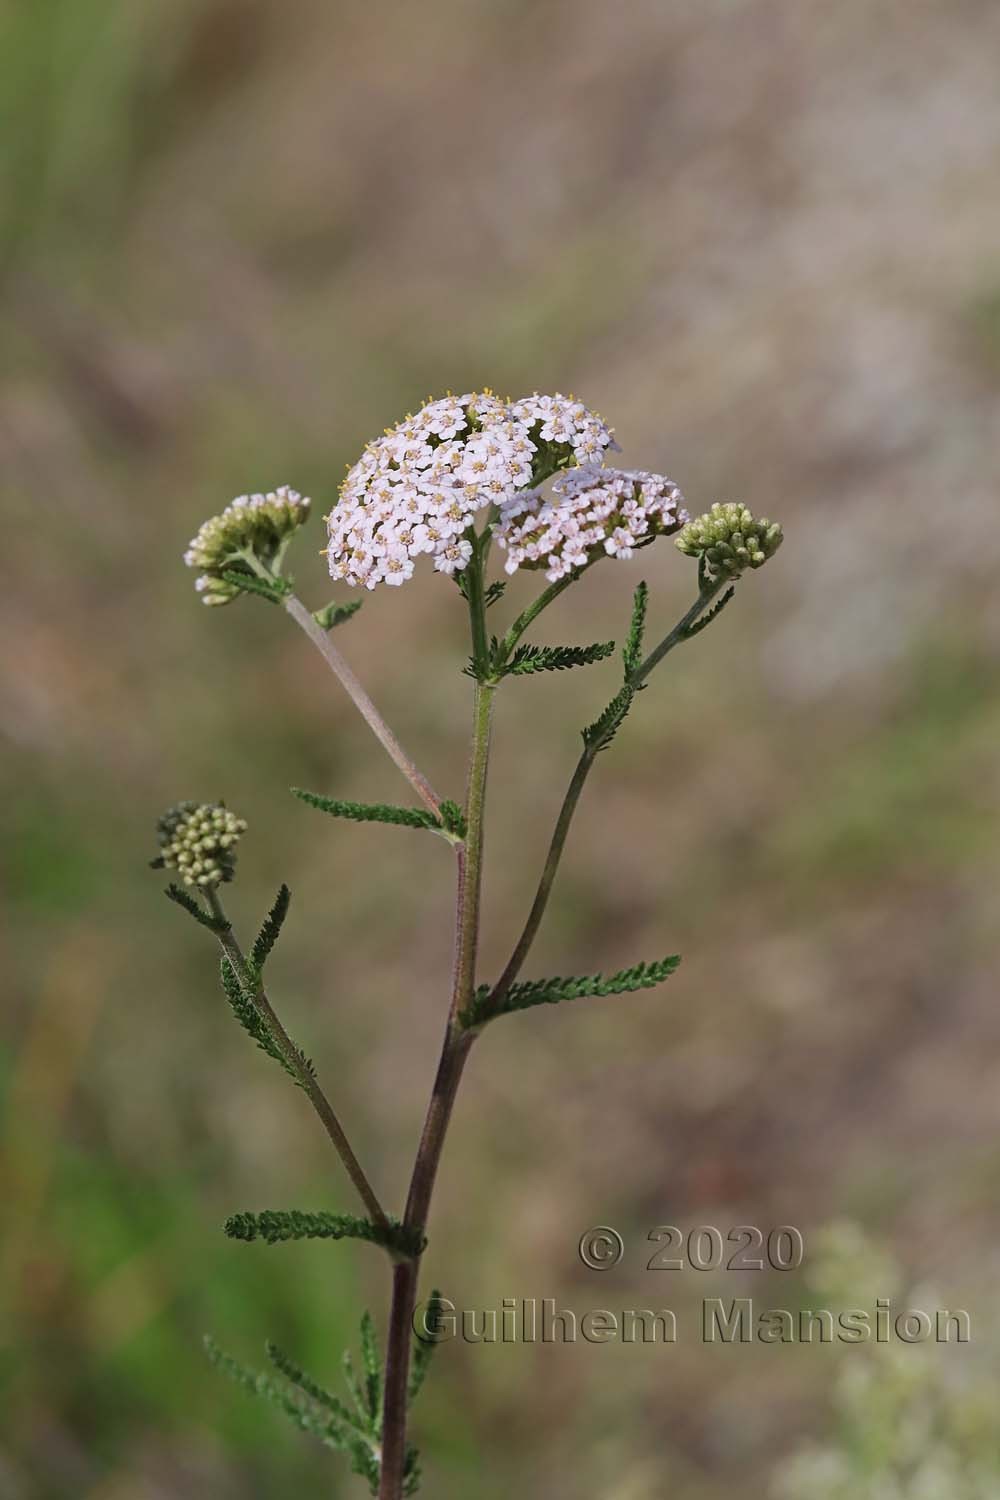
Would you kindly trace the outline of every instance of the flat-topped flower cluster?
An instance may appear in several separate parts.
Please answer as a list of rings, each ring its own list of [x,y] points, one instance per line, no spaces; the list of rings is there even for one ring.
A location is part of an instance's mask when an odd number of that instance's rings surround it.
[[[573,396],[538,394],[512,401],[487,391],[433,399],[368,445],[344,479],[339,499],[327,518],[327,556],[331,577],[367,589],[406,582],[424,554],[443,575],[463,574],[474,554],[480,512],[506,555],[506,571],[541,569],[553,584],[570,577],[604,556],[624,559],[659,536],[678,532],[679,549],[700,559],[709,580],[760,567],[781,543],[780,527],[754,519],[743,506],[719,506],[691,521],[678,486],[665,475],[604,467],[607,452],[619,449],[607,423]],[[202,526],[184,556],[188,565],[202,570],[196,585],[206,604],[225,604],[242,593],[277,588],[272,597],[282,597],[281,561],[291,536],[309,515],[310,500],[284,485],[273,492],[241,496]]]
[[[527,492],[503,507],[496,531],[497,542],[507,551],[506,571],[544,568],[546,577],[554,583],[605,555],[625,560],[657,536],[677,530],[688,518],[680,490],[669,478],[644,471],[621,471],[587,466],[560,476],[554,483],[552,499],[547,499],[537,490]]]
[[[373,589],[380,582],[398,585],[412,576],[416,559],[423,554],[433,556],[435,569],[449,574],[462,569],[471,558],[472,544],[464,535],[476,513],[489,506],[503,507],[519,493],[561,469],[576,464],[600,464],[614,437],[601,418],[571,397],[536,395],[517,401],[505,401],[488,392],[433,400],[371,444],[345,478],[339,502],[328,517],[329,542],[327,552],[332,577]]]

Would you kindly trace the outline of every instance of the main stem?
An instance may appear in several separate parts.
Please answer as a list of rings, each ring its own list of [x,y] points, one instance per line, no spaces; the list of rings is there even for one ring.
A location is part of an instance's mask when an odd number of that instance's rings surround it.
[[[485,792],[488,766],[494,685],[477,681],[474,702],[472,746],[466,806],[467,837],[457,849],[457,878],[455,956],[451,1001],[439,1064],[412,1173],[404,1218],[405,1226],[424,1230],[436,1177],[456,1095],[474,1035],[462,1029],[459,1018],[474,993],[480,920]],[[405,1469],[408,1371],[419,1269],[416,1259],[399,1262],[394,1269],[384,1396],[380,1500],[400,1500]],[[475,566],[476,581],[468,588],[475,656],[484,640],[481,571]]]

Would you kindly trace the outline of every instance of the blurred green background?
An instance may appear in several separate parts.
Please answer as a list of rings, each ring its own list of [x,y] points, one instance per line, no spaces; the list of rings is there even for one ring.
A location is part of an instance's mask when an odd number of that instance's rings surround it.
[[[366,1299],[384,1322],[387,1272],[366,1247],[231,1245],[219,1226],[237,1208],[354,1206],[304,1103],[230,1024],[207,938],[163,899],[150,859],[157,814],[176,798],[225,799],[251,821],[230,906],[249,932],[284,878],[295,894],[273,981],[288,1026],[314,1054],[382,1194],[399,1203],[435,1061],[448,975],[452,863],[446,846],[402,830],[335,825],[288,798],[287,786],[390,800],[406,791],[292,624],[254,600],[210,615],[179,558],[194,528],[238,492],[293,483],[325,510],[361,446],[430,392],[573,390],[615,424],[627,463],[668,471],[695,509],[736,498],[785,522],[787,546],[698,645],[671,658],[590,782],[532,972],[584,972],[679,950],[686,963],[664,990],[512,1018],[494,1027],[473,1056],[445,1159],[426,1270],[463,1307],[550,1295],[575,1308],[672,1305],[687,1328],[702,1295],[802,1300],[799,1278],[645,1272],[654,1224],[796,1224],[809,1237],[831,1218],[854,1218],[976,1318],[997,1265],[1000,682],[998,463],[1000,456],[1000,9],[989,0],[673,1],[431,0],[420,6],[250,0],[10,0],[0,7],[3,588],[7,979],[0,1031],[3,1185],[0,1257],[0,1495],[5,1500],[155,1500],[358,1493],[339,1459],[311,1446],[207,1368],[202,1333],[253,1362],[270,1335],[331,1380]],[[705,1500],[766,1490],[776,1461],[828,1427],[837,1350],[703,1347],[692,1335],[675,1347],[445,1347],[417,1412],[430,1496]],[[613,665],[507,685],[499,700],[488,837],[483,973],[495,973],[520,926],[578,739],[615,681]],[[436,786],[461,793],[469,693],[462,601],[427,568],[405,590],[376,592],[338,640]],[[694,566],[667,544],[595,571],[552,610],[539,639],[620,639],[634,582],[649,578],[654,624],[670,625],[693,596]],[[621,1229],[627,1258],[603,1277],[578,1263],[579,1234],[598,1222]],[[317,519],[292,560],[307,600],[327,601]]]

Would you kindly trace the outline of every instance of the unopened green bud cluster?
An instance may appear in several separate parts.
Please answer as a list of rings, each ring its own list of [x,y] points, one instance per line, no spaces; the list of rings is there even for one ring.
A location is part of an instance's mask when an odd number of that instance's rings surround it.
[[[258,560],[269,572],[277,572],[290,537],[309,516],[310,500],[287,486],[281,486],[275,492],[239,496],[219,515],[211,518],[203,524],[184,555],[186,564],[203,570],[195,584],[207,605],[222,605],[228,603],[243,591],[221,575],[226,572],[252,571],[252,559]]]
[[[710,511],[688,522],[678,534],[675,544],[683,553],[703,560],[708,578],[714,580],[725,577],[737,578],[747,569],[758,569],[776,552],[783,539],[781,527],[765,518],[755,519],[748,507],[737,503],[714,504]]]
[[[213,887],[232,880],[235,870],[236,845],[248,825],[222,804],[203,804],[187,801],[170,808],[160,819],[157,826],[160,853],[153,866],[174,869],[186,884],[204,887]]]

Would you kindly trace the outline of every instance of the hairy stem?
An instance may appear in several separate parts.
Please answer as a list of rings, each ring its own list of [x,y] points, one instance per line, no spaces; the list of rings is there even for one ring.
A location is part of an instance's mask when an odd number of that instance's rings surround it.
[[[291,593],[282,601],[287,612],[310,639],[347,692],[370,728],[426,807],[437,817],[441,816],[440,800],[429,783],[400,744],[342,654],[298,597]]]
[[[336,1114],[314,1074],[310,1071],[298,1049],[288,1035],[274,1010],[260,981],[255,980],[215,889],[208,886],[204,892],[209,909],[219,923],[219,941],[225,955],[234,969],[240,984],[253,999],[283,1057],[292,1070],[321,1121],[364,1205],[371,1219],[382,1228],[388,1228],[388,1219],[351,1146]]]
[[[440,1060],[414,1164],[404,1218],[405,1225],[425,1229],[435,1181],[458,1088],[473,1038],[459,1026],[458,1015],[468,1005],[474,992],[480,916],[484,814],[494,685],[477,681],[474,702],[472,745],[466,803],[467,837],[458,848],[455,953],[451,1001]],[[406,1456],[406,1413],[408,1374],[419,1267],[415,1260],[395,1267],[386,1360],[380,1500],[400,1500]],[[474,658],[479,638],[485,641],[481,559],[475,558],[467,580]]]

